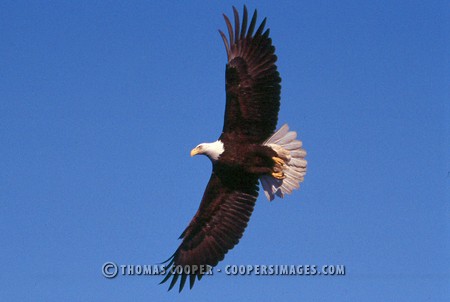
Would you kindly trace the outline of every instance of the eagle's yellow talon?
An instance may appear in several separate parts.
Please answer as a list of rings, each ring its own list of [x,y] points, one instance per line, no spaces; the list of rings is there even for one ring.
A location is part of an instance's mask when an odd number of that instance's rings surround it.
[[[282,159],[278,157],[272,157],[272,158],[276,164],[277,165],[283,166],[285,165],[285,161]]]
[[[274,167],[273,168],[272,173],[271,175],[275,178],[280,180],[285,178],[285,176],[283,172],[283,166],[285,165],[285,161],[282,159],[278,157],[272,157],[272,158],[275,163]]]
[[[285,176],[283,172],[281,171],[279,172],[274,172],[271,174],[274,178],[279,179],[281,180],[285,178]]]

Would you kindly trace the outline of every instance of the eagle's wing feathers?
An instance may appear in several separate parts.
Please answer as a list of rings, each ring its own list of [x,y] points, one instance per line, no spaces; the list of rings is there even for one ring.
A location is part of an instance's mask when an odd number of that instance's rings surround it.
[[[258,194],[258,178],[241,175],[239,181],[224,179],[213,172],[205,191],[200,207],[188,226],[180,237],[183,241],[172,257],[167,260],[166,270],[167,274],[165,278],[161,283],[165,282],[173,275],[169,290],[174,286],[180,276],[180,292],[183,288],[188,276],[190,277],[190,286],[192,289],[196,276],[199,280],[203,276],[198,270],[196,274],[180,274],[173,271],[179,266],[183,268],[189,265],[191,270],[195,265],[199,270],[202,265],[205,272],[207,265],[213,267],[224,258],[225,254],[237,244],[242,236],[252,213]]]
[[[275,64],[276,60],[275,49],[269,36],[269,29],[264,31],[266,19],[264,19],[253,35],[256,24],[256,9],[247,31],[247,24],[248,16],[246,7],[244,5],[244,14],[241,29],[237,10],[233,6],[235,21],[234,33],[230,21],[225,15],[225,21],[227,25],[229,36],[229,41],[223,32],[219,31],[225,44],[228,61],[226,68],[226,103],[223,132],[222,136],[232,135],[236,139],[242,139],[249,143],[262,143],[273,133],[276,127],[280,105],[281,80]]]

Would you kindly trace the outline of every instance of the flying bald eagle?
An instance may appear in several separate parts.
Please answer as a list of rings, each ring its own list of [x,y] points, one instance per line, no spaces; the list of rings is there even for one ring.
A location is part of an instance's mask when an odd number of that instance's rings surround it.
[[[188,277],[191,289],[196,279],[200,280],[206,271],[198,269],[203,266],[213,267],[223,260],[226,253],[236,245],[242,236],[252,213],[258,194],[260,180],[266,196],[271,202],[276,196],[282,197],[299,188],[299,183],[303,181],[306,171],[306,153],[300,141],[296,139],[296,133],[284,125],[275,134],[280,104],[280,77],[275,64],[277,58],[274,53],[275,49],[269,36],[269,29],[264,31],[265,18],[254,33],[257,15],[255,11],[248,27],[248,15],[245,5],[241,25],[237,11],[233,6],[234,18],[234,32],[229,18],[224,15],[229,35],[229,41],[222,31],[218,30],[225,45],[228,61],[226,68],[226,103],[223,132],[216,142],[200,144],[191,151],[191,155],[204,154],[212,161],[212,174],[197,212],[180,237],[183,241],[173,255],[165,262],[167,275],[161,283],[165,282],[172,276],[169,291],[180,280],[179,290],[182,290]]]

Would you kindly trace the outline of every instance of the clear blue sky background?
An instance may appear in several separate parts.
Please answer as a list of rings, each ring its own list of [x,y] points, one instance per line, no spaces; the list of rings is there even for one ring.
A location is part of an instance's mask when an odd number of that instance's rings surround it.
[[[212,168],[206,157],[189,158],[189,150],[200,142],[216,140],[223,122],[225,51],[217,29],[226,29],[221,14],[231,15],[232,3],[242,11],[242,1],[153,2],[77,1],[2,1],[0,5],[0,264],[0,301],[10,301],[337,301],[450,301],[449,160],[449,4],[444,1],[248,1],[248,9],[258,8],[260,17],[267,16],[282,78],[282,104],[279,120],[297,130],[308,152],[309,171],[301,190],[286,198],[270,203],[261,195],[243,238],[218,267],[230,264],[346,264],[345,277],[232,277],[220,274],[197,283],[192,291],[167,293],[167,285],[159,286],[160,276],[119,276],[111,281],[101,276],[101,265],[108,260],[121,264],[155,264],[169,257],[180,243],[177,239],[196,211]]]

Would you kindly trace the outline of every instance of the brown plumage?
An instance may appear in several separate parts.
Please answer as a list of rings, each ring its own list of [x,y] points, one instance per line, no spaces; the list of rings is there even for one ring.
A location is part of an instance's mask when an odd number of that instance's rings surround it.
[[[180,280],[180,292],[188,279],[191,289],[196,278],[200,280],[204,274],[198,272],[194,274],[179,273],[170,271],[176,267],[208,265],[213,267],[223,260],[226,253],[238,243],[243,234],[252,213],[258,194],[258,181],[262,175],[269,176],[276,171],[276,163],[273,158],[280,154],[264,142],[273,134],[276,127],[280,105],[280,77],[275,64],[277,58],[274,53],[275,49],[269,36],[269,30],[264,30],[266,19],[264,19],[255,32],[257,13],[255,11],[248,27],[248,15],[245,5],[241,27],[237,10],[233,6],[234,18],[234,31],[229,19],[224,15],[229,35],[228,41],[223,31],[219,31],[225,45],[228,61],[226,68],[226,104],[223,131],[218,141],[207,146],[199,145],[190,155],[205,154],[213,161],[213,171],[198,210],[188,226],[181,235],[182,243],[171,257],[166,261],[167,275],[161,283],[166,282],[172,277],[169,290]],[[280,176],[276,184],[282,186],[282,174],[272,174]],[[294,143],[295,137],[286,143]],[[295,144],[296,151],[301,149]],[[286,155],[286,161],[291,158]],[[294,180],[300,182],[298,177]]]
[[[269,29],[264,31],[266,20],[264,19],[253,36],[253,32],[256,25],[257,14],[256,9],[248,29],[246,28],[248,16],[246,7],[244,5],[244,15],[241,29],[237,10],[233,7],[235,22],[235,30],[234,34],[229,19],[224,15],[229,34],[229,44],[224,33],[219,31],[225,44],[228,60],[226,68],[226,106],[222,139],[230,136],[234,139],[239,138],[248,143],[261,143],[273,133],[277,124],[280,101],[281,80],[275,64],[276,60],[275,49],[269,36]]]

